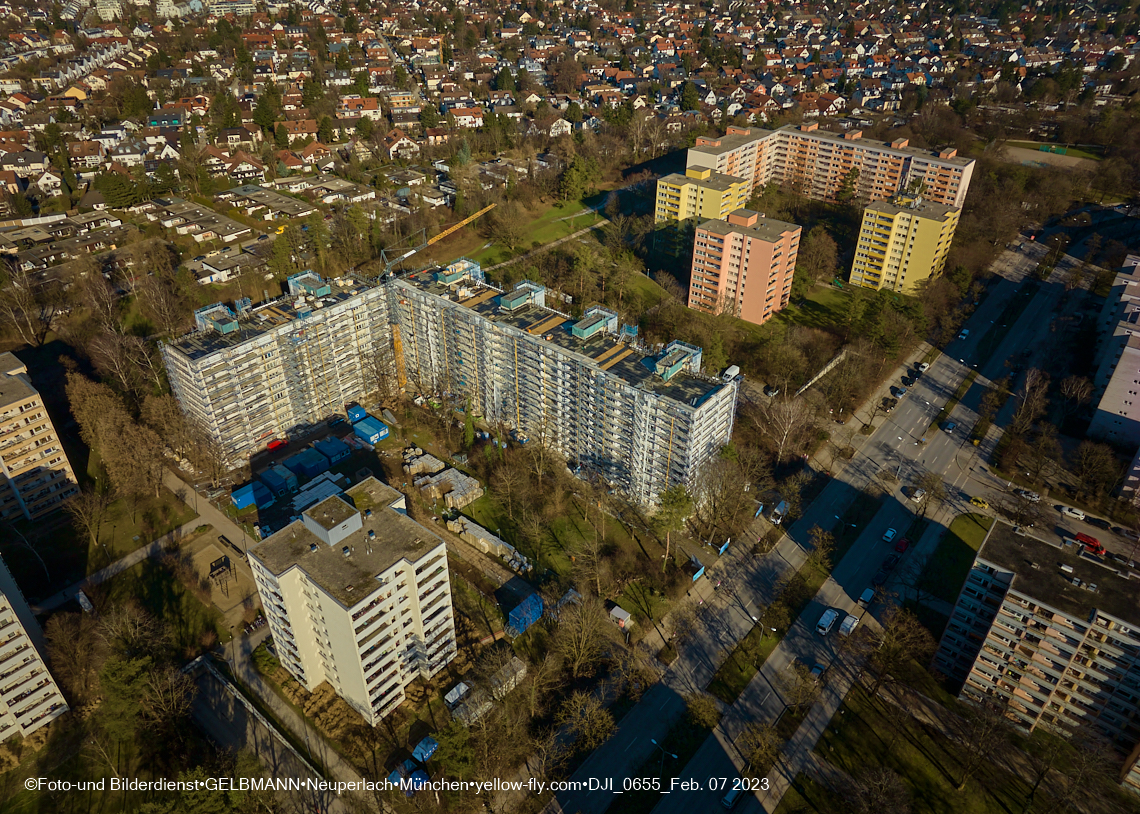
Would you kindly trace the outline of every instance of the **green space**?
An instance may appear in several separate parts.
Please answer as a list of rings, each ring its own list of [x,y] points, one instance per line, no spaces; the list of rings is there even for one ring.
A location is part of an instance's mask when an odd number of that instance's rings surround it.
[[[161,487],[158,496],[150,495],[136,502],[123,498],[113,501],[108,508],[100,527],[97,542],[92,542],[87,532],[76,530],[66,512],[58,512],[46,518],[34,521],[21,520],[12,525],[19,534],[0,535],[0,553],[15,575],[25,595],[34,602],[59,590],[60,586],[78,581],[195,518],[195,512],[165,487]],[[47,573],[40,561],[20,540],[21,534],[46,563]]]
[[[157,619],[162,620],[171,633],[174,645],[189,659],[212,646],[215,641],[226,642],[232,638],[220,611],[202,601],[164,562],[154,559],[147,559],[105,582],[100,588],[113,606],[134,602]]]
[[[920,583],[928,586],[933,595],[950,603],[955,603],[977,553],[994,521],[992,517],[972,513],[958,516],[951,524],[944,538],[926,564]]]
[[[1001,343],[1010,332],[1021,315],[1038,292],[1040,285],[1035,281],[1030,280],[1023,284],[1016,293],[1006,304],[1002,312],[979,342],[978,351],[979,366],[989,361]]]
[[[769,624],[767,615],[762,616],[760,620],[739,643],[715,674],[708,688],[709,692],[727,704],[733,704],[787,632],[787,628],[798,618],[826,581],[829,572],[806,563],[788,582],[780,595],[769,607],[766,614],[779,605],[787,611],[786,624],[783,619],[777,624]],[[776,633],[766,636],[762,635],[770,627],[776,627]]]
[[[710,728],[695,725],[688,715],[683,715],[670,729],[661,740],[662,749],[655,750],[652,756],[644,762],[640,769],[632,778],[640,778],[648,784],[655,780],[659,780],[659,789],[636,790],[623,792],[608,809],[609,814],[649,814],[660,801],[663,793],[670,791],[670,779],[678,776],[712,732]]]
[[[782,741],[790,741],[803,722],[811,708],[812,704],[805,704],[795,707],[786,707],[777,720],[775,727],[776,732]]]
[[[794,778],[774,814],[832,814],[845,810],[845,804],[837,795],[802,772]]]
[[[1064,155],[1077,158],[1082,158],[1097,161],[1101,160],[1103,156],[1084,148],[1072,146],[1047,144],[1043,145],[1035,142],[1017,141],[1008,141],[1006,146],[1020,148],[1045,153],[1050,152],[1039,149],[1043,146],[1058,148],[1058,150],[1055,154],[1063,154],[1058,151],[1064,149]]]
[[[861,686],[856,684],[816,747],[817,754],[857,779],[876,769],[887,768],[897,773],[911,796],[911,810],[932,814],[1005,814],[1023,811],[1029,787],[1022,780],[1002,770],[995,761],[985,761],[959,792],[957,787],[962,777],[964,748],[909,715],[898,721],[897,716],[884,714],[883,707],[887,702],[878,699],[873,702]],[[1046,812],[1054,803],[1045,795],[1038,795],[1038,803],[1030,811]]]
[[[776,315],[775,319],[790,324],[795,324],[828,330],[833,330],[843,322],[846,305],[852,294],[829,285],[819,285],[814,288],[803,299],[802,304],[790,304]]]

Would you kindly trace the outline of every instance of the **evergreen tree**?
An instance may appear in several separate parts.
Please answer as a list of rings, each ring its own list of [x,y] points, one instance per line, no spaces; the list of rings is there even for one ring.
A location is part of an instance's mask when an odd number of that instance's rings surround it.
[[[333,124],[331,120],[328,116],[324,116],[319,120],[317,138],[323,144],[328,144],[332,142],[333,136]]]
[[[695,84],[690,81],[686,81],[683,86],[680,101],[680,106],[683,111],[699,110],[699,95]]]
[[[274,132],[275,143],[278,149],[288,149],[289,145],[289,139],[287,131],[283,124],[278,124]]]
[[[515,79],[508,67],[504,66],[499,72],[495,80],[495,84],[496,90],[503,91],[509,91],[513,92],[517,89]]]

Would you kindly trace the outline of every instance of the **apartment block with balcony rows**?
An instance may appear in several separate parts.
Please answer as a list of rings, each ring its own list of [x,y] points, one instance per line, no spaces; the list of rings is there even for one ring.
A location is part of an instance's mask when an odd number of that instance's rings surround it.
[[[17,734],[26,737],[68,710],[65,699],[48,669],[44,656],[45,649],[41,630],[7,566],[0,559],[0,741],[5,741]]]
[[[456,644],[446,545],[435,533],[407,517],[404,495],[370,477],[337,496],[329,497],[303,512],[301,518],[249,549],[249,560],[281,664],[309,691],[325,682],[374,726],[405,698],[405,688],[414,680],[434,676],[456,656]]]
[[[730,314],[755,324],[762,324],[788,304],[801,232],[801,226],[763,217],[760,213],[742,209],[729,214],[727,219],[710,220],[699,224],[695,233],[688,306],[711,314]]]
[[[792,186],[811,199],[829,201],[851,199],[864,203],[890,199],[901,193],[916,190],[920,184],[922,197],[949,206],[962,207],[975,165],[975,160],[959,157],[953,148],[931,151],[911,147],[905,138],[887,142],[863,138],[860,130],[851,130],[841,134],[820,130],[816,122],[797,126],[790,125],[774,130],[729,126],[725,137],[701,136],[686,154],[686,169],[706,169],[745,180],[751,192],[770,183]]]
[[[186,416],[207,430],[235,465],[266,446],[271,440],[287,436],[297,427],[315,423],[344,410],[344,405],[377,390],[378,377],[387,374],[392,358],[385,289],[350,278],[325,281],[309,270],[288,279],[290,295],[253,306],[245,299],[233,310],[219,303],[196,311],[197,330],[171,343],[163,343],[161,351],[173,392]]]
[[[12,353],[1,353],[0,358],[0,519],[39,518],[59,507],[61,503],[78,492],[76,478],[38,390],[32,385],[25,365]]]
[[[602,307],[589,307],[577,322],[556,306],[560,303],[544,287],[525,281],[507,293],[470,274],[421,271],[390,281],[390,306],[399,353],[409,386],[419,393],[448,393],[494,425],[502,422],[564,454],[573,466],[596,472],[639,502],[652,503],[660,492],[675,484],[692,485],[702,464],[718,451],[731,437],[739,381],[702,375],[702,349],[674,341],[658,352],[637,344],[635,330],[619,327],[617,314]]]
[[[978,702],[991,699],[1007,704],[1009,715],[1018,726],[1031,731],[1039,726],[1064,734],[1082,726],[1093,729],[1126,755],[1140,743],[1140,610],[1135,585],[1140,573],[1117,562],[1082,553],[1076,545],[1059,545],[1024,535],[998,520],[983,543],[958,598],[934,660],[935,669],[962,683],[960,699]],[[1140,789],[1134,766],[1125,772],[1125,785]]]
[[[922,283],[942,272],[959,218],[960,209],[919,198],[899,196],[891,201],[880,201],[869,204],[864,210],[850,278],[852,284],[875,289],[884,289],[914,295]]]

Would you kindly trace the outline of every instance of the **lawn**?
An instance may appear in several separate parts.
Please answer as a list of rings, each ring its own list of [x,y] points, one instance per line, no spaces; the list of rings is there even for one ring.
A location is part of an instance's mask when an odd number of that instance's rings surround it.
[[[778,314],[776,318],[787,323],[832,330],[841,324],[847,300],[851,297],[850,293],[829,285],[818,285],[800,302],[790,304]]]
[[[192,658],[213,644],[211,640],[226,642],[232,637],[219,610],[203,603],[167,566],[155,559],[148,559],[117,575],[98,588],[113,604],[133,601],[156,618],[165,622],[171,632],[174,644],[186,658]]]
[[[975,514],[965,514],[958,517],[952,522],[945,536],[926,565],[920,582],[931,586],[930,591],[937,597],[951,603],[956,601],[978,551],[994,521],[991,517]]]
[[[962,769],[960,746],[909,717],[899,724],[882,713],[882,701],[873,703],[861,687],[855,686],[815,748],[816,753],[856,778],[873,769],[884,767],[898,773],[911,795],[911,810],[932,814],[1005,814],[1022,811],[1028,790],[1027,785],[989,761],[981,767],[961,792],[956,791]],[[1039,794],[1038,803],[1031,811],[1048,811],[1054,802]]]
[[[774,814],[834,814],[845,809],[843,801],[835,794],[805,774],[801,773],[795,777],[776,810]]]
[[[1059,145],[1043,145],[1051,147],[1060,147],[1065,149],[1065,155],[1078,158],[1082,158],[1097,161],[1102,160],[1102,156],[1088,150],[1073,146]],[[1045,152],[1040,150],[1041,144],[1032,142],[1016,141],[1008,141],[1007,146],[1012,147],[1016,147],[1034,151]]]
[[[100,528],[98,543],[92,543],[85,533],[75,530],[66,513],[61,511],[37,521],[19,521],[13,527],[27,539],[47,564],[48,575],[38,560],[20,541],[18,535],[3,535],[0,551],[29,600],[35,602],[105,567],[112,562],[195,518],[194,511],[163,486],[158,497],[149,496],[133,507],[124,499],[113,501]]]

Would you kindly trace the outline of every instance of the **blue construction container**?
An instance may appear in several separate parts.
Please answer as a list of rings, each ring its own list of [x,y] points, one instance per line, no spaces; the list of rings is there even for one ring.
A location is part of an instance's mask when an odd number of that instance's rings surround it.
[[[354,423],[366,417],[367,413],[364,408],[358,405],[353,405],[348,408],[347,411],[348,418],[350,422]]]
[[[365,417],[354,424],[354,431],[356,435],[368,444],[375,444],[379,441],[388,437],[389,431],[387,426],[370,415],[366,415]]]
[[[315,449],[309,448],[286,459],[282,462],[285,467],[296,474],[300,478],[312,478],[329,469],[330,465],[328,459]]]
[[[286,494],[289,490],[287,481],[276,472],[271,469],[260,474],[259,479],[272,494],[280,496]]]
[[[273,495],[262,483],[255,481],[232,492],[231,498],[235,507],[240,510],[256,505],[257,508],[265,508],[271,506],[275,501]]]
[[[421,763],[426,763],[435,753],[438,749],[439,743],[429,736],[425,736],[417,745],[413,751],[413,758]]]
[[[508,614],[508,633],[515,636],[520,635],[542,617],[544,608],[541,594],[533,593],[526,598]]]
[[[280,464],[275,464],[269,467],[269,471],[273,472],[285,481],[286,489],[291,492],[297,490],[299,485],[296,475]]]
[[[343,459],[348,457],[351,453],[351,448],[338,438],[330,436],[313,443],[313,448],[315,449],[327,458],[330,464],[334,464]]]

